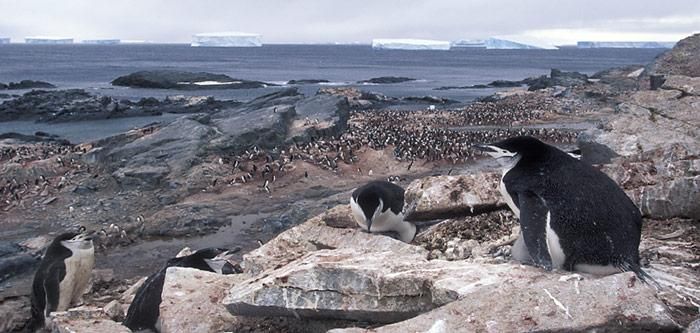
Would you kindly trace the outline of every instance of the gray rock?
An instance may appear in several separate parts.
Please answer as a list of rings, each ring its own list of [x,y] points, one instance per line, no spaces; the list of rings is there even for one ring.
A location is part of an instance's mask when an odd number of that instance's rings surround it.
[[[664,82],[661,87],[663,89],[672,90],[676,90],[681,91],[685,95],[689,95],[700,96],[700,77],[690,77],[684,76],[672,75],[666,77]]]
[[[700,333],[700,319],[696,319],[698,320],[693,321],[687,328],[685,332],[686,333]]]
[[[175,89],[186,89],[190,90],[203,89],[243,89],[260,88],[269,86],[270,84],[258,81],[235,79],[223,74],[215,74],[203,72],[190,72],[170,70],[156,70],[154,71],[140,71],[119,77],[112,81],[112,85],[140,88]],[[197,82],[219,82],[222,84],[211,84],[201,85]]]
[[[256,275],[268,270],[281,267],[309,253],[323,249],[340,249],[353,248],[360,252],[376,252],[389,251],[423,258],[427,258],[429,252],[419,247],[410,245],[387,236],[369,234],[358,229],[352,217],[349,205],[342,205],[331,209],[326,212],[282,233],[259,248],[243,256],[243,261],[241,265],[247,274]]]
[[[405,202],[406,220],[425,220],[456,217],[468,215],[477,215],[482,213],[499,209],[506,205],[499,190],[500,174],[495,172],[488,172],[467,175],[453,176],[437,176],[421,178],[414,181],[406,187],[405,196]]]
[[[670,50],[658,57],[652,65],[652,72],[656,74],[673,75],[684,75],[694,77],[700,77],[700,34],[695,34],[685,38],[677,43],[672,50]]]
[[[601,278],[585,278],[581,281],[560,279],[558,274],[548,274],[525,286],[506,283],[501,283],[478,287],[466,297],[432,311],[402,322],[374,329],[339,329],[328,331],[335,333],[376,332],[383,333],[428,332],[432,333],[455,332],[520,332],[524,331],[609,332],[638,332],[642,331],[671,332],[679,330],[666,306],[656,297],[653,289],[637,280],[633,273],[623,273]]]
[[[29,296],[20,296],[18,297],[9,297],[4,299],[0,299],[0,332],[14,332],[21,331],[24,326],[31,320],[31,308]]]
[[[222,275],[191,268],[170,267],[167,271],[163,287],[160,315],[161,333],[176,332],[191,332],[195,333],[220,332],[229,330],[236,318],[228,312],[221,302],[229,288],[242,280],[242,276],[236,275]]]
[[[79,307],[70,309],[64,312],[53,312],[50,316],[50,324],[48,327],[51,333],[92,332],[130,333],[131,330],[117,322],[111,320],[103,310],[99,308],[85,307]]]

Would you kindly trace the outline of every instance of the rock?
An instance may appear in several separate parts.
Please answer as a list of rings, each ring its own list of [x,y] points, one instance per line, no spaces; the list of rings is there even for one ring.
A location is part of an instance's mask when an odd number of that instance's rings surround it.
[[[27,253],[17,253],[17,254],[5,256],[0,257],[0,282],[4,281],[12,277],[17,276],[34,269],[35,266],[38,265],[40,258],[35,257]]]
[[[672,75],[665,77],[665,82],[661,85],[661,89],[674,90],[678,90],[684,94],[678,97],[689,95],[700,96],[700,77],[692,77]]]
[[[103,310],[108,317],[112,320],[121,322],[120,321],[124,320],[126,314],[122,305],[118,300],[112,300],[103,307]]]
[[[69,90],[58,90],[54,91],[36,90],[28,92],[18,98],[6,101],[0,104],[0,121],[21,120],[35,120],[41,122],[58,122],[115,118],[142,116],[152,116],[162,114],[156,110],[146,110],[128,105],[122,105],[118,108],[109,105],[119,102],[110,97],[93,95],[81,89],[71,89]]]
[[[122,293],[121,297],[119,299],[120,303],[129,304],[132,302],[138,290],[143,284],[147,279],[147,277],[142,277],[135,283]]]
[[[49,328],[52,333],[94,332],[127,333],[132,332],[127,327],[123,326],[119,323],[111,320],[107,316],[101,309],[85,307],[74,308],[64,312],[53,312],[50,317],[51,324]]]
[[[411,319],[394,324],[370,330],[358,329],[336,329],[329,332],[338,333],[371,332],[381,333],[402,332],[508,332],[531,331],[565,331],[569,332],[590,331],[612,332],[667,331],[678,331],[679,327],[674,322],[666,306],[656,297],[654,289],[637,280],[633,273],[623,273],[601,278],[585,278],[581,281],[575,280],[558,279],[558,274],[550,274],[535,280],[526,286],[507,283],[501,283],[477,287],[462,299]]]
[[[230,314],[221,302],[229,288],[244,278],[238,275],[222,275],[191,268],[170,267],[167,271],[163,288],[160,310],[161,333],[176,332],[221,332],[229,330],[236,318]]]
[[[311,137],[323,137],[338,136],[346,130],[350,107],[347,100],[341,97],[332,95],[317,95],[298,102],[294,105],[296,115],[290,126],[289,132],[286,138],[304,142],[310,140]]]
[[[700,333],[700,319],[696,319],[698,320],[693,321],[687,328],[685,332],[688,333]]]
[[[652,65],[652,72],[655,74],[670,75],[682,75],[694,77],[700,77],[700,34],[695,34],[681,40],[670,50],[658,57]]]
[[[410,102],[428,103],[433,104],[449,104],[460,103],[457,101],[449,99],[433,96],[426,96],[420,97],[408,96],[410,97],[406,97],[402,98],[402,100]]]
[[[23,328],[27,325],[31,318],[31,306],[29,296],[21,296],[17,297],[11,297],[0,299],[0,332],[21,332]]]
[[[329,83],[330,81],[323,79],[302,79],[298,80],[291,80],[286,83],[289,85],[297,85],[314,84],[325,83]]]
[[[9,82],[7,85],[0,83],[0,90],[6,89],[10,90],[29,89],[39,88],[44,89],[56,88],[56,86],[50,83],[42,81],[27,80],[23,80],[17,83],[13,82]]]
[[[223,74],[215,74],[203,72],[190,72],[170,70],[157,70],[153,71],[140,71],[119,77],[112,81],[112,85],[139,88],[174,89],[196,90],[199,89],[245,89],[260,88],[270,86],[271,84],[258,81],[235,79]]]
[[[39,254],[51,243],[53,239],[47,235],[42,235],[27,239],[17,244],[23,248],[27,251],[34,254]]]
[[[397,102],[397,99],[388,97],[382,94],[363,91],[353,87],[323,87],[318,90],[317,95],[333,95],[343,97],[347,99],[350,106],[354,108],[367,109],[386,106],[391,104]]]
[[[456,217],[468,215],[476,215],[498,209],[506,205],[499,190],[499,185],[501,174],[492,172],[455,176],[435,176],[422,178],[414,181],[406,187],[405,196],[405,204],[406,220],[426,220]]]
[[[588,83],[588,76],[584,74],[576,72],[566,72],[556,69],[551,69],[550,77],[542,76],[535,78],[526,79],[521,82],[529,86],[528,90],[531,91],[539,90],[556,86],[571,87]]]
[[[420,247],[412,246],[398,240],[385,236],[368,234],[358,229],[352,217],[349,205],[341,205],[333,208],[324,213],[280,234],[259,248],[244,255],[241,265],[247,274],[256,275],[267,270],[281,267],[311,252],[323,249],[333,249],[354,248],[361,252],[388,251],[427,258],[428,252]]]
[[[382,77],[373,78],[366,80],[358,81],[359,84],[368,84],[366,83],[375,84],[392,84],[406,82],[410,81],[414,81],[417,79],[405,77],[383,76],[385,77]]]

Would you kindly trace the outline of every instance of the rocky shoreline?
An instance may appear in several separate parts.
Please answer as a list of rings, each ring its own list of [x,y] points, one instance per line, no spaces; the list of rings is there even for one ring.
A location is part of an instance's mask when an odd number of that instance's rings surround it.
[[[652,65],[614,69],[585,78],[553,72],[542,87],[531,91],[518,87],[464,107],[403,111],[382,110],[389,98],[351,88],[325,88],[310,97],[294,89],[285,89],[245,103],[203,104],[171,123],[156,124],[80,146],[39,137],[0,137],[0,206],[4,240],[0,245],[0,331],[21,331],[28,315],[28,272],[52,233],[77,224],[106,231],[95,243],[99,251],[92,289],[81,307],[52,316],[54,332],[79,331],[88,327],[105,331],[129,332],[118,323],[132,299],[138,278],[149,274],[155,260],[165,260],[190,243],[214,246],[241,245],[243,273],[225,276],[172,267],[167,274],[161,307],[162,331],[309,332],[359,332],[544,331],[680,331],[699,317],[700,286],[700,160],[699,119],[700,79],[692,70],[700,61],[691,51],[700,46],[700,34],[683,41]],[[470,146],[526,133],[564,148],[579,147],[585,160],[598,166],[622,186],[646,217],[640,251],[647,270],[663,287],[658,291],[626,273],[605,277],[544,271],[510,262],[510,247],[518,230],[517,222],[503,204],[497,188],[500,174]],[[386,236],[362,233],[351,220],[347,203],[351,189],[367,180],[397,176],[416,210],[412,219],[421,220],[422,231],[411,245]],[[98,97],[81,95],[73,114],[106,107]],[[187,101],[143,101],[131,106],[144,111],[149,103],[186,109]],[[144,255],[149,243],[159,243],[169,250]],[[50,105],[26,119],[49,119]],[[657,89],[652,91],[651,77],[663,78]]]

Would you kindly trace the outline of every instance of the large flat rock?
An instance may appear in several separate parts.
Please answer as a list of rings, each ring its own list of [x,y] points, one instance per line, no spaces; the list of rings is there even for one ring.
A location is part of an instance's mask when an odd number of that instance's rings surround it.
[[[476,215],[506,207],[499,190],[499,185],[501,174],[494,172],[485,172],[473,174],[454,176],[439,176],[427,177],[415,180],[406,188],[405,195],[406,218],[410,220],[425,220],[443,218],[450,218],[471,215]]]
[[[294,316],[319,319],[341,319],[388,323],[406,319],[453,301],[488,285],[509,283],[523,286],[539,279],[548,279],[547,275],[541,270],[533,267],[510,264],[479,264],[460,261],[427,260],[422,253],[410,253],[393,251],[365,252],[361,249],[346,248],[342,249],[315,251],[277,269],[263,274],[234,286],[223,302],[233,314],[249,316]]]
[[[160,310],[161,333],[174,332],[199,332],[204,333],[225,331],[231,327],[235,321],[235,317],[228,312],[221,302],[229,288],[241,280],[240,275],[222,275],[191,268],[172,267],[167,270],[163,288]]]
[[[281,267],[311,252],[326,249],[355,249],[358,254],[376,252],[393,252],[418,258],[428,258],[428,251],[420,247],[407,244],[387,236],[366,233],[357,227],[352,217],[349,205],[340,205],[293,228],[283,232],[273,239],[259,248],[243,256],[242,266],[245,272],[252,275],[257,275],[264,271]]]
[[[355,328],[330,330],[334,333],[353,333],[366,332],[387,333],[426,332],[435,333],[458,332],[522,332],[526,331],[583,332],[675,332],[680,329],[673,321],[665,305],[656,297],[653,289],[637,280],[633,273],[624,273],[601,278],[585,278],[581,281],[575,280],[558,279],[558,274],[551,274],[549,279],[542,279],[526,286],[504,283],[495,284],[481,287],[460,300],[408,320],[374,329],[363,329]]]

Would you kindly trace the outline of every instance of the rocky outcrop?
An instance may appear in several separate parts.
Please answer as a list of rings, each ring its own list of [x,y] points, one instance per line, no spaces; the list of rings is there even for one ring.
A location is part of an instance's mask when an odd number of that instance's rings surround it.
[[[230,331],[236,318],[230,314],[221,302],[225,296],[226,291],[230,286],[242,281],[244,276],[238,275],[222,275],[191,268],[171,267],[167,271],[163,288],[160,310],[160,333],[177,332],[202,332],[200,333]]]
[[[0,121],[21,120],[35,120],[39,122],[58,122],[115,118],[160,115],[160,111],[149,108],[140,107],[128,101],[119,101],[113,98],[105,96],[96,96],[79,89],[53,91],[37,90],[26,93],[21,97],[3,102],[0,106]]]
[[[474,287],[467,297],[432,311],[402,322],[374,329],[338,329],[330,331],[334,333],[349,333],[372,332],[382,333],[425,332],[507,332],[534,331],[556,331],[579,332],[588,331],[617,332],[637,332],[644,331],[671,332],[679,330],[665,306],[655,295],[653,288],[637,280],[633,273],[625,273],[602,278],[587,278],[560,276],[554,274],[544,277],[528,279],[530,283],[525,287],[506,281],[499,281],[491,285]]]
[[[673,49],[666,52],[657,58],[655,62],[652,66],[652,73],[659,75],[681,75],[693,77],[700,77],[700,34],[696,34],[683,39],[676,44]]]
[[[509,88],[520,87],[525,84],[523,80],[519,81],[501,80],[496,80],[486,84],[480,84],[464,86],[444,86],[433,89],[436,90],[447,90],[468,89],[474,89],[497,88]]]
[[[331,82],[329,80],[321,79],[300,79],[296,80],[291,80],[286,83],[289,85],[301,85],[312,84],[327,83]]]
[[[191,72],[168,70],[157,70],[153,71],[140,71],[119,77],[112,81],[112,85],[139,88],[172,89],[194,90],[203,89],[246,89],[261,88],[273,85],[264,82],[247,80],[235,79],[223,74],[215,74],[203,72]]]
[[[117,322],[110,319],[100,308],[82,307],[77,307],[64,312],[55,312],[51,314],[50,319],[51,325],[47,328],[53,333],[89,332],[103,332],[126,333],[130,333],[131,330]]]
[[[528,90],[533,91],[539,90],[556,86],[570,87],[588,83],[588,76],[584,74],[576,72],[566,72],[556,69],[551,69],[550,77],[544,76],[526,79],[521,82],[529,86]]]
[[[50,83],[42,81],[27,80],[23,80],[19,82],[9,82],[8,84],[0,83],[0,90],[10,90],[31,89],[47,89],[56,88],[56,86]]]
[[[700,179],[698,175],[698,158],[697,153],[700,149],[699,131],[700,123],[696,115],[696,106],[700,101],[699,96],[683,95],[682,90],[674,89],[653,90],[633,93],[627,101],[618,105],[618,114],[611,116],[608,124],[601,129],[592,130],[579,139],[604,145],[620,156],[603,169],[615,180],[621,184],[646,217],[662,219],[677,217],[700,218],[700,209],[696,203],[700,200]],[[680,82],[688,82],[680,78],[673,78],[667,87],[677,86],[679,89],[693,90]]]
[[[499,191],[499,185],[501,174],[493,172],[454,176],[435,176],[418,179],[405,188],[405,204],[406,220],[429,220],[441,218],[449,218],[470,215],[476,215],[486,212],[504,208],[505,204]]]
[[[415,81],[417,79],[405,77],[385,76],[382,77],[373,78],[366,80],[358,81],[359,84],[391,84],[407,82],[411,81]]]
[[[366,109],[384,106],[398,102],[398,100],[394,98],[388,97],[382,94],[364,91],[351,87],[325,87],[318,90],[317,95],[332,95],[346,98],[351,107],[357,109]]]

